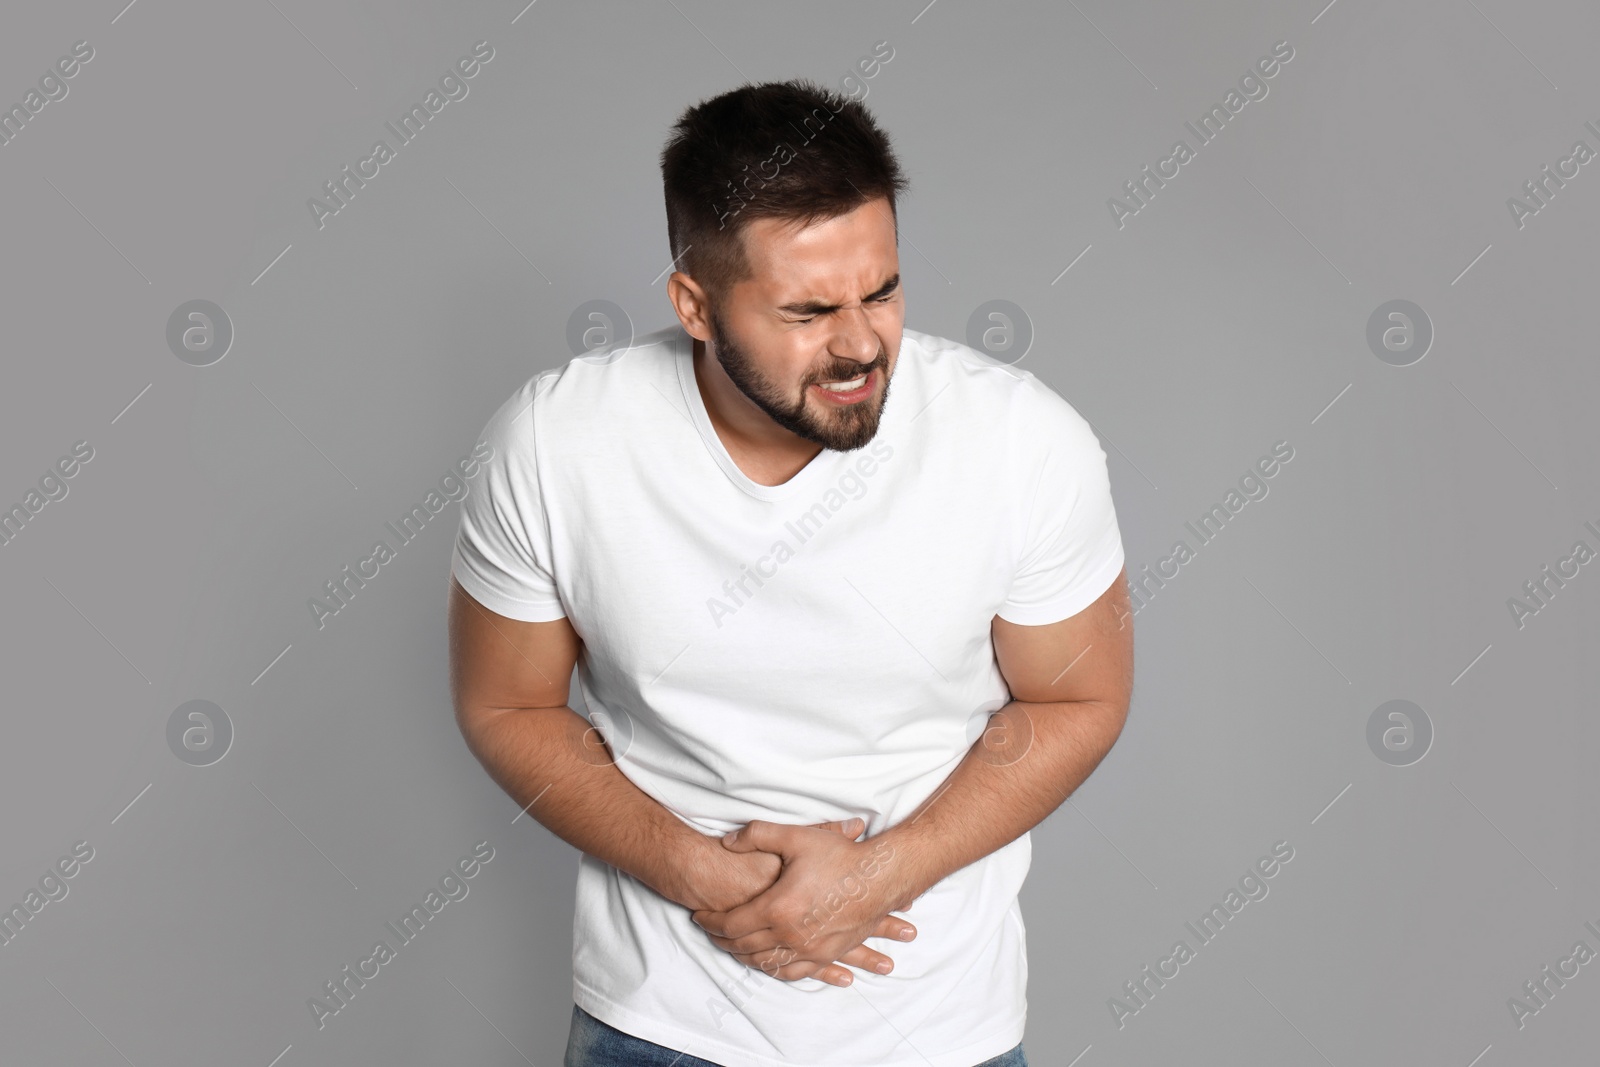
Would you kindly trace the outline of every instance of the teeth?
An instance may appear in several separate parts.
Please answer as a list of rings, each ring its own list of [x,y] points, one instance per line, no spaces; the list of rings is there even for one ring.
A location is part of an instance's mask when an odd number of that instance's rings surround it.
[[[839,392],[852,391],[859,388],[865,383],[867,376],[864,375],[860,377],[847,382],[837,383],[821,383],[822,387],[831,391]]]

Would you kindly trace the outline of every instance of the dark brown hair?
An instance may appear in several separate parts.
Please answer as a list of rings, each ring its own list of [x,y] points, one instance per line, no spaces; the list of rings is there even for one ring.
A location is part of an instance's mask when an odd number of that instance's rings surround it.
[[[704,288],[714,301],[721,298],[735,282],[751,276],[741,234],[757,218],[781,218],[802,226],[848,213],[872,198],[886,197],[894,216],[897,195],[909,188],[887,138],[860,101],[801,79],[745,85],[686,109],[661,154],[669,242],[675,265]]]

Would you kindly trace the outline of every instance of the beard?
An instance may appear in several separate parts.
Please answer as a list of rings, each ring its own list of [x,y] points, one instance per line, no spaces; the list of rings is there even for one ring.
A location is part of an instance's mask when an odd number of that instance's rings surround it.
[[[761,373],[749,355],[733,341],[716,311],[709,313],[715,355],[721,366],[742,393],[780,426],[827,449],[844,452],[862,448],[875,437],[890,387],[887,352],[881,344],[876,359],[866,366],[854,361],[833,363],[802,381],[799,398],[793,400],[783,387]],[[833,405],[819,413],[807,404],[808,391],[814,383],[851,380],[876,371],[883,372],[884,385],[878,396],[852,405]]]

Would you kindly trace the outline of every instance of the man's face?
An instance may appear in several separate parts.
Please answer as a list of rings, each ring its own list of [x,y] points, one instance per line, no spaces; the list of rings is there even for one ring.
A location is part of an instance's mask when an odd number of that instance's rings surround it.
[[[764,218],[749,224],[743,235],[752,277],[736,283],[722,304],[709,310],[713,351],[728,376],[750,400],[780,426],[801,437],[838,452],[865,446],[876,434],[902,336],[904,313],[893,218],[886,199],[875,199],[845,215],[796,230],[792,224]],[[853,384],[844,391],[826,389],[823,383]]]

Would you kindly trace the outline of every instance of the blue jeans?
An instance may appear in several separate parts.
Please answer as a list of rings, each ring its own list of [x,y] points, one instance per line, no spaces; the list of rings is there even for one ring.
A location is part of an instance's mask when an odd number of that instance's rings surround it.
[[[714,1062],[691,1056],[628,1034],[609,1025],[575,1005],[563,1067],[721,1067]],[[1020,1043],[1012,1049],[982,1062],[974,1067],[1029,1067]]]

